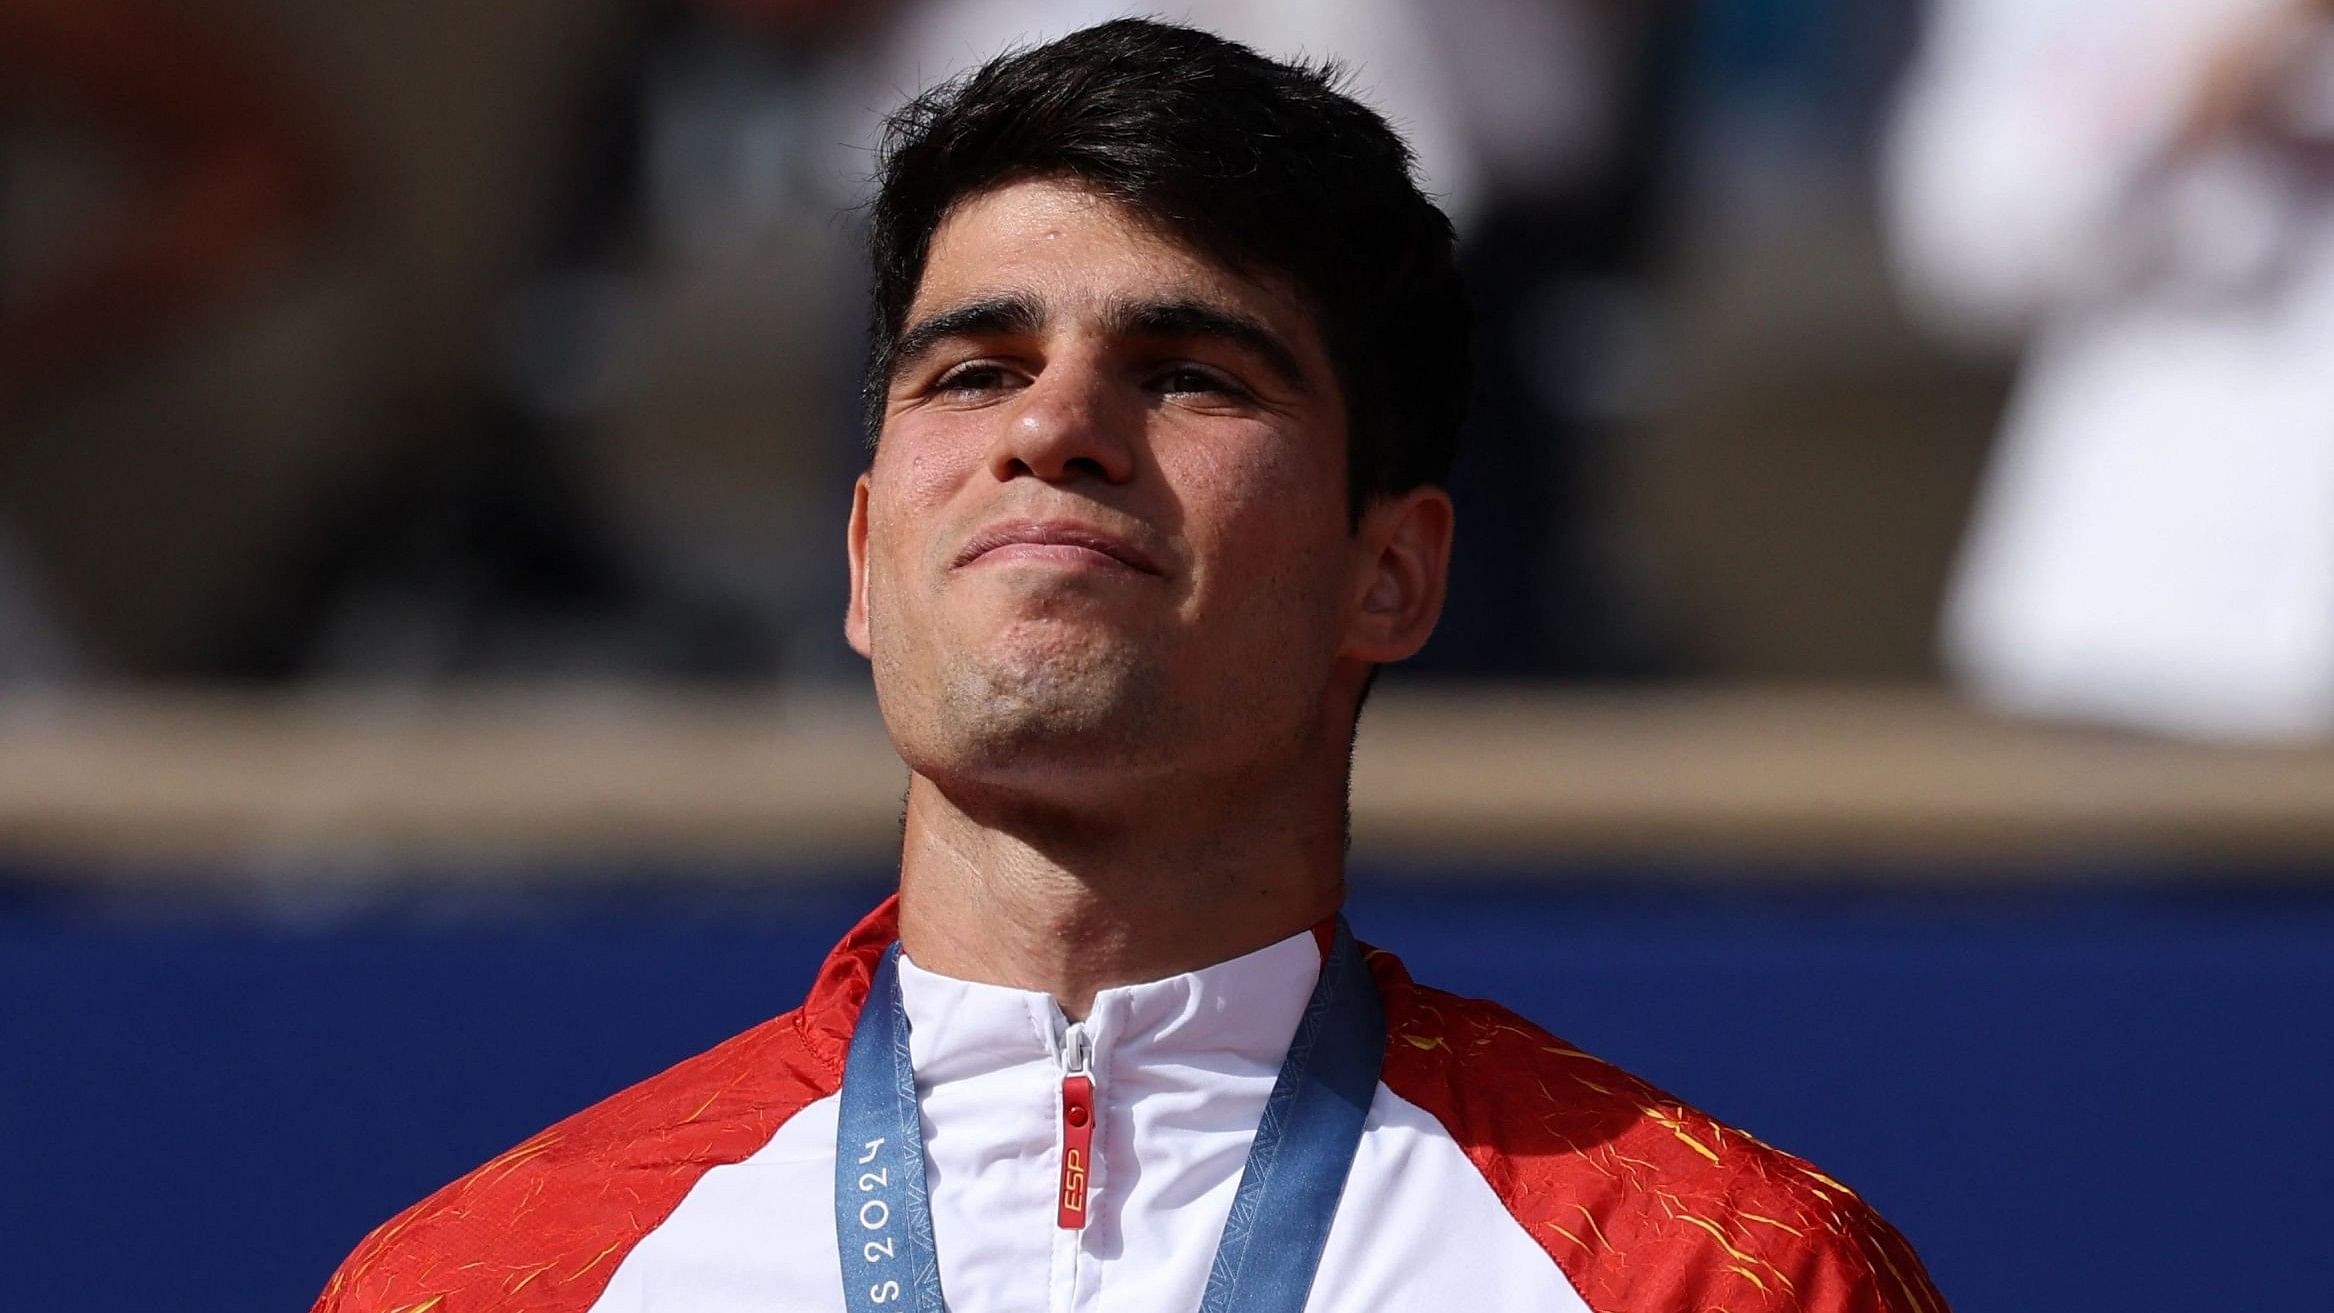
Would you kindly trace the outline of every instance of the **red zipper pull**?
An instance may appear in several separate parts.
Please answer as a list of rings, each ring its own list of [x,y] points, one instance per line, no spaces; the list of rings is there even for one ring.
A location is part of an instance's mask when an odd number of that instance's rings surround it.
[[[1072,1023],[1064,1035],[1065,1074],[1062,1092],[1063,1133],[1058,1218],[1059,1228],[1076,1230],[1084,1227],[1089,1211],[1092,1144],[1095,1117],[1093,1081],[1088,1073],[1086,1038],[1081,1026]]]

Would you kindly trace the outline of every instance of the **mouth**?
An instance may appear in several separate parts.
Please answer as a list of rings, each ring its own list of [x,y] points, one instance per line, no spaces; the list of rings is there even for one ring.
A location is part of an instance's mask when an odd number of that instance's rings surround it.
[[[1127,570],[1154,576],[1163,573],[1146,552],[1130,541],[1092,527],[1065,521],[1027,521],[998,524],[982,531],[967,542],[952,564],[959,568],[978,562],[1028,561]]]

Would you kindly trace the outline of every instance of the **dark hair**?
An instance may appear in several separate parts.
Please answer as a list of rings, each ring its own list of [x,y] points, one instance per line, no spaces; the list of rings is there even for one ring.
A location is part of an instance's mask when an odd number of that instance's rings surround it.
[[[1349,497],[1356,514],[1372,500],[1448,479],[1469,387],[1467,310],[1449,221],[1412,181],[1412,152],[1382,117],[1339,89],[1345,76],[1335,64],[1282,63],[1206,32],[1152,21],[1120,19],[996,58],[974,72],[919,96],[887,118],[883,134],[870,240],[875,323],[868,383],[870,440],[879,427],[889,360],[925,267],[932,236],[955,205],[1005,184],[1035,178],[1074,179],[1240,273],[1285,277],[1314,311],[1348,405]]]

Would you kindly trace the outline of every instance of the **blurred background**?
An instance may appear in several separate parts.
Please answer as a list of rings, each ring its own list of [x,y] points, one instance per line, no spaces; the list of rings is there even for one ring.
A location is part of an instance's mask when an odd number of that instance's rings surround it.
[[[2334,5],[2308,0],[1198,0],[1166,11],[1281,54],[1335,55],[1411,139],[1463,238],[1482,342],[1451,607],[1434,645],[1373,700],[1356,767],[1355,924],[1435,984],[1490,996],[1856,1184],[1915,1241],[1957,1309],[2313,1307],[2334,1219],[2334,462]],[[890,880],[902,777],[838,626],[864,312],[857,242],[874,122],[905,95],[1004,48],[1142,7],[1083,0],[0,0],[0,1145],[0,1248],[23,1307],[301,1309],[365,1229],[538,1127],[796,1002],[818,958]]]

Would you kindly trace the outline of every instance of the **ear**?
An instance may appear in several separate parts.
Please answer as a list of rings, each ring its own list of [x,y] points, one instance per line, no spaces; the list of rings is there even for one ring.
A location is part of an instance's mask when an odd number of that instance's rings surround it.
[[[847,527],[847,551],[849,578],[849,596],[844,623],[844,634],[849,645],[864,658],[870,656],[867,598],[867,554],[869,522],[869,477],[863,473],[856,481]]]
[[[1375,665],[1402,660],[1416,653],[1431,635],[1444,603],[1454,523],[1454,509],[1446,491],[1430,485],[1379,501],[1366,508],[1354,537],[1355,558],[1346,631],[1340,654]]]

